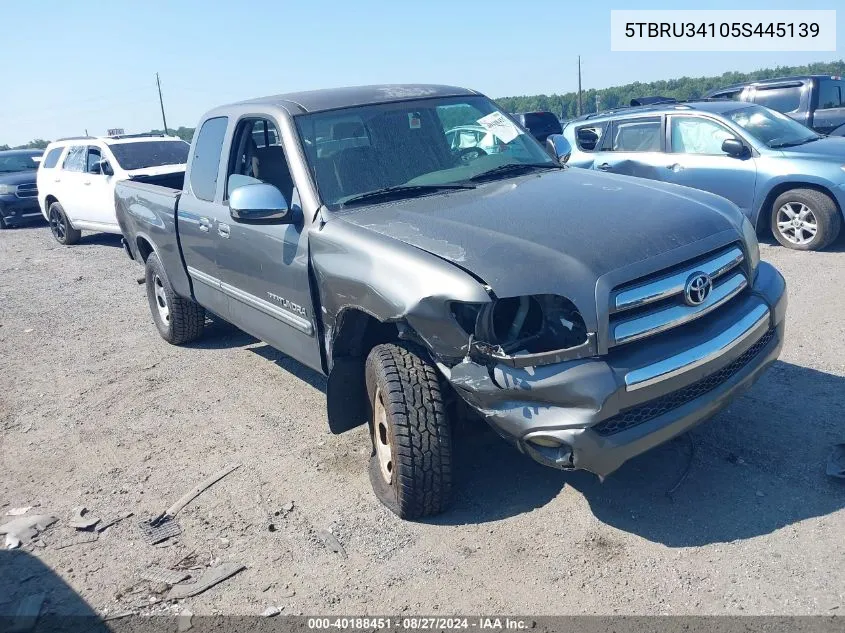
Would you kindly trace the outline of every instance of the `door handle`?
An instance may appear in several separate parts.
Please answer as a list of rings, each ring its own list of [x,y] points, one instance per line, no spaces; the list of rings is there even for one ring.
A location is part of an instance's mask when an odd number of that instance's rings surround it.
[[[599,164],[597,168],[602,171],[608,171],[611,169],[611,165],[609,163],[605,162],[606,163]]]
[[[90,185],[91,183],[90,179],[89,181],[84,181],[83,184],[86,185]]]
[[[230,238],[230,226],[225,223],[218,223],[218,233],[221,237],[226,238]]]
[[[208,232],[211,227],[211,220],[206,217],[199,217],[199,228],[201,231]]]
[[[673,163],[673,164],[667,166],[667,170],[668,169],[674,172],[679,172],[683,170],[684,168],[681,164],[677,163]]]
[[[61,182],[61,179],[60,178],[56,178],[55,177],[54,182],[57,183]]]

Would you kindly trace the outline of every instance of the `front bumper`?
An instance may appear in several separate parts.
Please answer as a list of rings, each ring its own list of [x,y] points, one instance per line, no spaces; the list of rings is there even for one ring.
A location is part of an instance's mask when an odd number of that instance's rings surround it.
[[[7,224],[12,225],[32,221],[33,219],[42,217],[41,211],[36,197],[19,198],[13,195],[0,196],[0,213]]]
[[[500,434],[538,462],[552,467],[585,469],[603,477],[620,467],[625,461],[676,436],[715,414],[741,392],[747,390],[779,355],[783,342],[787,299],[784,279],[772,265],[762,262],[753,286],[718,311],[691,323],[640,342],[612,349],[606,356],[522,369],[498,365],[489,368],[467,360],[451,368],[439,366],[458,394]]]

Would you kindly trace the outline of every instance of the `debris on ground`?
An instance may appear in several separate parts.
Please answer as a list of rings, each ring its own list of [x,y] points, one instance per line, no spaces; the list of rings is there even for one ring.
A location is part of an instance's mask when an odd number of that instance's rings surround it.
[[[103,617],[101,621],[105,622],[122,619],[124,618],[138,615],[138,611],[130,610],[129,611],[125,611]]]
[[[191,629],[193,625],[192,623],[193,613],[187,609],[183,609],[177,617],[177,631],[182,633]]]
[[[282,506],[282,511],[286,513],[288,513],[292,511],[294,507],[294,503],[295,502],[291,501]]]
[[[132,512],[124,512],[119,514],[112,516],[100,521],[99,525],[96,526],[96,531],[101,533],[110,527],[134,515]]]
[[[826,471],[827,475],[836,478],[845,479],[845,443],[841,443],[835,445],[828,459]]]
[[[238,563],[223,563],[215,567],[209,569],[194,583],[175,584],[167,595],[167,600],[176,600],[194,596],[199,594],[234,575],[244,569],[245,565]]]
[[[53,548],[59,550],[78,545],[96,542],[99,538],[99,533],[95,532],[83,532],[71,538],[60,542],[53,546]]]
[[[164,516],[157,519],[140,521],[137,525],[145,541],[150,545],[154,545],[174,536],[181,534],[181,527],[175,519],[167,516]]]
[[[94,527],[100,520],[100,518],[92,515],[85,506],[80,506],[73,509],[73,517],[68,521],[68,525],[79,530],[88,530]]]
[[[265,617],[273,617],[278,615],[281,613],[281,609],[275,606],[268,606],[265,610],[261,612],[260,616]]]
[[[23,507],[19,507],[11,508],[6,514],[9,516],[21,516],[27,513],[33,506],[25,506]]]
[[[343,558],[347,558],[347,554],[343,546],[331,531],[324,529],[318,531],[319,536],[327,548],[333,552],[339,554]]]
[[[23,543],[27,543],[32,540],[35,536],[57,521],[55,517],[47,515],[25,515],[12,520],[0,526],[0,534],[6,534],[5,544],[8,549],[12,549],[18,547]]]
[[[38,593],[25,596],[19,603],[11,622],[11,626],[5,630],[9,633],[27,633],[35,628],[36,622],[40,614],[42,606],[46,597],[46,593]]]
[[[219,471],[198,484],[179,499],[165,512],[163,516],[168,517],[174,517],[189,503],[207,489],[227,475],[240,467],[240,464],[234,464]]]
[[[183,570],[172,570],[159,567],[149,567],[141,572],[139,575],[142,579],[155,583],[160,583],[171,586],[179,583],[189,578],[191,574]]]

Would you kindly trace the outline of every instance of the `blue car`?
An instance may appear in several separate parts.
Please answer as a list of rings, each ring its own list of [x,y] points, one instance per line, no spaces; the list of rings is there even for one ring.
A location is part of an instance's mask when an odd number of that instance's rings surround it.
[[[799,250],[820,250],[833,242],[839,234],[845,206],[845,138],[823,136],[782,114],[762,106],[732,101],[702,101],[626,108],[599,114],[588,115],[567,123],[561,135],[550,137],[548,145],[560,160],[572,166],[678,184],[710,192],[728,199],[738,206],[759,232],[769,229],[782,245]]]

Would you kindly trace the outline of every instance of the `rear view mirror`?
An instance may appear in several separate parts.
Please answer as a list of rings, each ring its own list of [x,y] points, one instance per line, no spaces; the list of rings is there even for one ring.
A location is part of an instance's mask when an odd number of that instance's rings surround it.
[[[748,151],[747,147],[737,138],[728,138],[723,141],[721,148],[723,152],[733,157],[744,157]]]
[[[279,189],[272,185],[265,183],[257,183],[240,186],[230,192],[229,205],[231,218],[241,221],[276,221],[280,223],[291,223],[291,215],[287,202]]]
[[[562,134],[552,134],[547,137],[546,142],[546,148],[548,153],[562,164],[567,162],[571,154],[571,147],[569,143]]]

